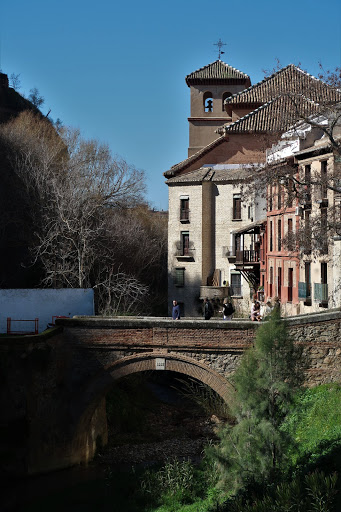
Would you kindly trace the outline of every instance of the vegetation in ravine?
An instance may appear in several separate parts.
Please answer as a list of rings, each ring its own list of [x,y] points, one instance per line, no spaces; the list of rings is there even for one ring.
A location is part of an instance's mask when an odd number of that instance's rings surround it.
[[[337,384],[324,385],[311,389],[300,388],[300,373],[298,369],[300,354],[287,335],[284,323],[275,316],[259,330],[255,345],[245,356],[233,379],[236,390],[235,399],[230,405],[235,418],[235,423],[226,425],[221,431],[219,445],[208,448],[209,462],[206,468],[206,482],[200,494],[193,493],[190,505],[185,490],[166,488],[162,490],[155,485],[159,496],[159,507],[147,509],[156,512],[190,512],[194,511],[245,512],[279,512],[283,511],[308,512],[335,512],[341,509],[340,495],[341,451],[341,386]]]

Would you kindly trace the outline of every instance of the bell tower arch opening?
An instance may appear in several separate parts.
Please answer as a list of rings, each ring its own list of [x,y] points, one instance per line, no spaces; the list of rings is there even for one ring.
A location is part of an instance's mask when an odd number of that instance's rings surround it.
[[[204,112],[213,112],[213,96],[211,92],[210,91],[206,91],[203,96],[203,100]]]
[[[216,130],[231,120],[223,105],[224,100],[230,95],[236,94],[249,87],[251,83],[249,76],[218,59],[214,62],[197,70],[186,76],[186,81],[187,85],[190,89],[190,117],[188,118],[189,124],[189,142],[188,157],[192,155],[218,138]]]
[[[231,92],[224,92],[222,96],[222,111],[225,111],[225,107],[224,103],[227,98],[233,95],[232,94]]]

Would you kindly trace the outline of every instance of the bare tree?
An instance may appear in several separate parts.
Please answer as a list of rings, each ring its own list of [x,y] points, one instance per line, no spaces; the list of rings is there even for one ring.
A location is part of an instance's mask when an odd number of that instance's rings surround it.
[[[16,90],[16,91],[20,90],[21,86],[20,74],[17,74],[13,73],[10,75],[9,82],[10,86]]]
[[[39,108],[44,104],[45,100],[41,95],[39,92],[39,91],[36,87],[31,89],[30,88],[30,93],[28,97],[28,98],[35,107]]]
[[[42,271],[41,285],[48,287],[97,287],[99,307],[105,312],[130,311],[145,297],[149,288],[147,269],[154,271],[165,249],[163,240],[161,252],[156,250],[156,243],[148,244],[152,230],[143,225],[142,216],[135,213],[143,200],[144,188],[144,173],[117,156],[112,157],[108,147],[93,140],[85,141],[80,136],[79,131],[63,128],[57,132],[49,121],[25,111],[16,119],[0,128],[0,144],[5,150],[13,179],[20,183],[16,193],[23,208],[17,224],[24,224],[29,234],[27,241],[32,256],[31,265],[39,265]],[[124,289],[129,300],[123,299]]]

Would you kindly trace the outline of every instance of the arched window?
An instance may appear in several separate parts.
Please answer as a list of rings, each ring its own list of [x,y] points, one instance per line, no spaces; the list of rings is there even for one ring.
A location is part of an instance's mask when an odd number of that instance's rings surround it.
[[[222,111],[226,110],[225,109],[224,106],[224,103],[225,99],[233,95],[232,94],[231,92],[224,92],[222,98]]]
[[[213,96],[211,92],[207,91],[208,92],[205,92],[203,97],[204,111],[207,112],[213,112]]]

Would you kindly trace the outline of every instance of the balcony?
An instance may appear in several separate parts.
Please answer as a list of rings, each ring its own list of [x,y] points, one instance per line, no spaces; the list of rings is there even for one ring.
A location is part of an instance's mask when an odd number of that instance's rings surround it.
[[[236,250],[236,262],[235,260],[236,265],[259,265],[260,261],[260,252],[261,251],[252,249],[253,250]]]
[[[322,198],[318,199],[317,198],[316,202],[319,206],[319,208],[327,208],[328,206],[328,199],[325,197]]]
[[[310,210],[311,208],[312,202],[311,198],[311,194],[309,193],[304,193],[302,198],[300,202],[304,209]]]
[[[207,296],[210,300],[213,299],[218,299],[221,301],[225,298],[229,296],[230,292],[230,287],[226,286],[200,286],[200,299],[204,300]]]
[[[226,257],[230,263],[234,263],[236,260],[236,256],[234,247],[223,246],[222,249],[222,256],[223,258]]]
[[[189,223],[190,221],[190,210],[187,208],[181,208],[180,211],[180,222],[183,223]]]
[[[186,260],[189,261],[194,261],[195,248],[192,242],[186,243],[185,244],[180,241],[176,243],[175,257],[180,261]]]

